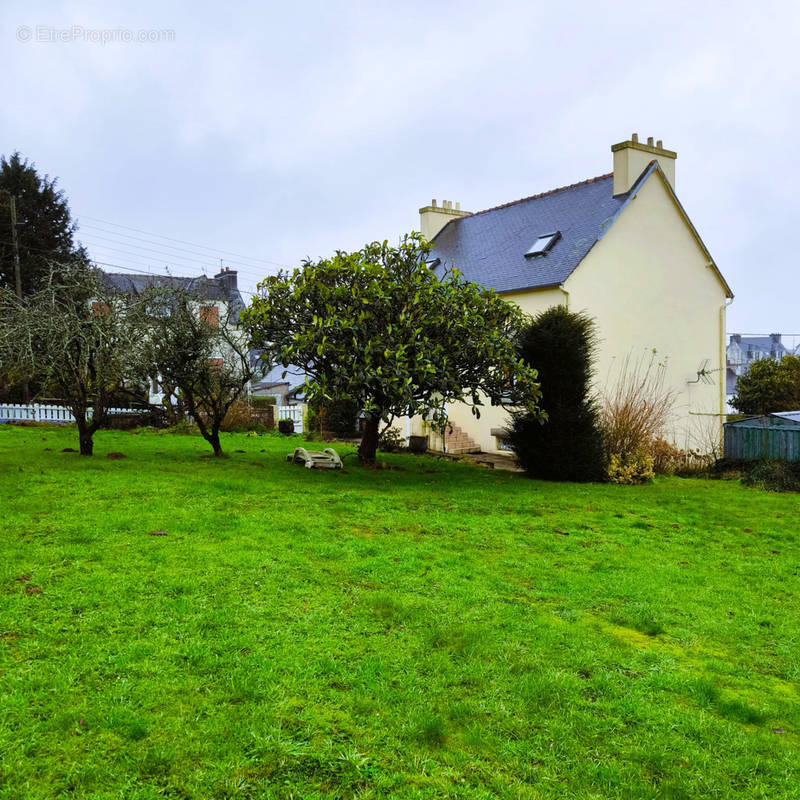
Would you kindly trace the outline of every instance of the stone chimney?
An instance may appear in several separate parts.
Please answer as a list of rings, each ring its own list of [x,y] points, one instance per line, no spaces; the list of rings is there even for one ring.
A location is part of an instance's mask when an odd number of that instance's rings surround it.
[[[730,344],[741,344],[741,334],[731,334],[730,337]]]
[[[217,280],[219,280],[222,285],[225,296],[229,299],[233,298],[238,290],[238,286],[237,271],[231,269],[227,267],[223,267],[220,272],[213,277]]]
[[[437,200],[433,199],[431,205],[419,209],[420,217],[420,230],[424,237],[430,241],[434,238],[443,227],[452,219],[468,216],[470,212],[461,211],[459,202],[455,203],[454,209],[452,201],[443,200],[441,206],[437,206]]]
[[[613,193],[616,195],[628,192],[642,173],[654,160],[658,162],[668,181],[674,190],[675,186],[675,161],[678,153],[663,148],[662,140],[657,140],[654,145],[653,137],[649,137],[646,144],[639,142],[638,133],[633,133],[630,140],[614,144],[611,148],[613,155]]]

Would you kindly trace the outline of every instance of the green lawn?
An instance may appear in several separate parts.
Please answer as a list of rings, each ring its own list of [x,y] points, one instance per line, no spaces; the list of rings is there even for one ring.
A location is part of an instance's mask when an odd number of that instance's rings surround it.
[[[730,482],[662,478],[646,487],[547,485],[510,474],[427,458],[387,456],[394,469],[366,472],[347,457],[345,472],[308,471],[282,461],[297,439],[225,436],[229,459],[213,460],[200,437],[100,432],[91,460],[60,450],[77,446],[74,430],[0,427],[0,799],[54,798],[769,798],[800,797],[800,553],[798,496],[769,494]],[[109,461],[108,451],[122,451],[128,458]]]

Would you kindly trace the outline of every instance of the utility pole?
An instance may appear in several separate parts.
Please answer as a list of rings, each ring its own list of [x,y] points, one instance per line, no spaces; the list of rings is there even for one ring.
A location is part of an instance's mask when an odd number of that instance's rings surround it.
[[[17,231],[16,210],[15,198],[12,194],[10,197],[10,205],[12,236],[14,255],[15,285],[17,298],[22,300],[21,273],[19,255],[19,248]]]
[[[17,297],[21,302],[22,298],[21,273],[19,254],[19,246],[17,230],[16,207],[15,196],[10,194],[9,199],[12,235],[12,241],[14,256],[15,288]],[[30,401],[30,391],[27,377],[23,377],[22,384],[22,388],[23,402],[27,405]]]

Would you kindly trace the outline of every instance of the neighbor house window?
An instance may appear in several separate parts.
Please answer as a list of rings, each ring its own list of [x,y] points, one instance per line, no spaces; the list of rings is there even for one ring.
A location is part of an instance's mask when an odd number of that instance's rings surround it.
[[[532,246],[524,255],[527,257],[546,255],[549,251],[561,237],[560,231],[554,232],[542,235],[537,238]]]
[[[218,306],[201,306],[199,310],[199,319],[203,322],[214,327],[219,327],[219,310]]]
[[[111,310],[110,306],[106,303],[101,301],[91,301],[91,307],[93,312],[95,316],[100,316],[106,314],[108,314]]]

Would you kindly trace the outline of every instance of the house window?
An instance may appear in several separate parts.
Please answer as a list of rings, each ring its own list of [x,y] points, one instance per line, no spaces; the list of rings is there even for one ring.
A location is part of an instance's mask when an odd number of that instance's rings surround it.
[[[525,254],[526,257],[541,256],[546,255],[549,251],[561,237],[559,230],[551,233],[545,234],[538,237],[532,246]]]
[[[218,306],[201,306],[199,309],[199,319],[203,322],[214,327],[219,327],[219,310]]]

